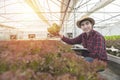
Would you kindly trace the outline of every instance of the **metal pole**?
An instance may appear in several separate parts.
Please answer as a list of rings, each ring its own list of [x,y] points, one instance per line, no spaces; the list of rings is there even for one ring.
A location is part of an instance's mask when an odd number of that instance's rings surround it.
[[[76,8],[74,8],[74,30],[73,39],[76,35],[76,23],[75,25],[76,21],[75,18],[76,20]]]

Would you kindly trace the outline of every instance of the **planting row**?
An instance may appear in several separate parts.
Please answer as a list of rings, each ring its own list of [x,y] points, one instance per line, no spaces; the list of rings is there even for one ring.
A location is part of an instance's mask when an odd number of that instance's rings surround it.
[[[120,57],[120,39],[115,39],[117,40],[106,40],[106,44],[107,50],[108,53],[113,55],[116,56]]]
[[[76,55],[74,51],[71,50],[71,46],[69,45],[63,44],[62,42],[53,40],[40,40],[36,41],[1,41],[0,44],[0,80],[40,80],[104,80],[106,79],[102,79],[98,73],[96,72],[97,70],[106,68],[106,63],[96,60],[92,63],[87,62],[82,58],[81,57]]]

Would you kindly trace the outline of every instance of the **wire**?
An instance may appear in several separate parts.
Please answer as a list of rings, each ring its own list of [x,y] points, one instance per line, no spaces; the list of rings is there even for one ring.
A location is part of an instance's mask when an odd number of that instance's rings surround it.
[[[71,0],[69,0],[66,7],[65,12],[63,16],[62,23],[60,25],[62,26],[63,25],[66,14],[67,11]]]
[[[103,22],[104,22],[113,18],[115,18],[119,16],[120,16],[120,14],[116,15],[106,19],[96,23],[97,24]]]
[[[58,1],[63,5],[67,7],[67,5],[69,9],[70,8],[73,9],[70,7],[68,6],[69,5],[61,1],[57,0]]]
[[[48,8],[50,12],[50,16],[52,19],[52,14],[50,8],[48,1],[49,0],[47,0]]]
[[[86,1],[86,2],[82,4],[75,8],[78,9],[82,6],[86,4],[92,0],[88,0],[90,1]]]

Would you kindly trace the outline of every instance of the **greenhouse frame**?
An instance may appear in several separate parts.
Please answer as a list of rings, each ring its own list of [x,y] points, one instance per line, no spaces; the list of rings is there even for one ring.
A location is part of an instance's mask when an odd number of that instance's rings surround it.
[[[18,80],[120,80],[120,24],[120,0],[0,0],[0,80],[11,80],[21,78]],[[60,39],[60,35],[63,35],[69,39],[73,39],[77,37],[83,33],[82,29],[77,26],[77,21],[85,17],[90,17],[94,19],[95,23],[93,29],[97,31],[104,36],[106,43],[106,48],[108,59],[107,67],[105,62],[96,61],[91,64],[84,62],[80,56],[83,48],[82,44],[69,45],[65,43]],[[102,68],[97,73],[96,69],[100,69],[98,68]]]

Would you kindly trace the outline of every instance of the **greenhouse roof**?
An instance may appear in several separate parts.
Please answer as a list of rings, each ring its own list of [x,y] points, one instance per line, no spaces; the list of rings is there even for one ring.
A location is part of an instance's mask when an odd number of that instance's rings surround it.
[[[101,28],[101,29],[112,26],[117,25],[120,23],[120,0],[0,0],[0,27],[9,28],[17,28],[17,29],[21,28],[31,30],[45,29],[49,27],[54,23],[56,23],[63,27],[68,26],[72,27],[76,26],[76,21],[82,17],[85,16],[89,16],[95,19],[96,22],[95,27],[97,28]]]

